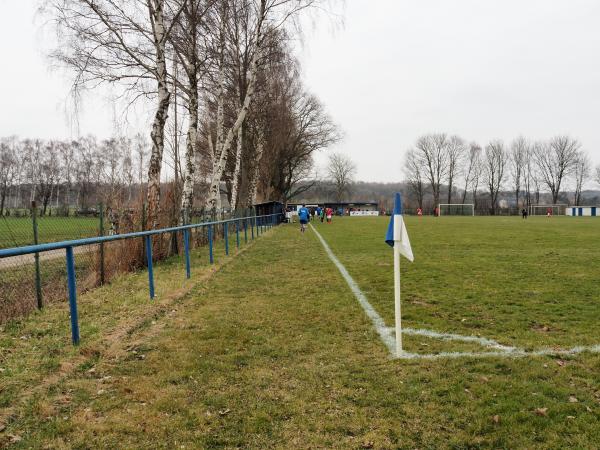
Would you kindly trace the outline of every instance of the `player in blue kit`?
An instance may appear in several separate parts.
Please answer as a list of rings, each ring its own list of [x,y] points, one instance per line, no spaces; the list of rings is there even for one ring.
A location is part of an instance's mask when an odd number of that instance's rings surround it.
[[[309,211],[305,206],[306,205],[302,205],[302,206],[298,211],[298,215],[301,226],[300,230],[303,232],[305,231],[307,223],[308,223],[309,219],[310,212]]]

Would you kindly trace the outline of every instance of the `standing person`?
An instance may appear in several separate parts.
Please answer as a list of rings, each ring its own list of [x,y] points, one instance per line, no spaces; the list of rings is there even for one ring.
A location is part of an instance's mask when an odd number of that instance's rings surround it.
[[[324,221],[325,213],[326,209],[324,206],[321,210],[320,219],[322,224]]]
[[[421,208],[417,208],[417,214],[418,216],[422,216],[422,210]]]
[[[522,212],[522,217],[523,219],[527,219],[528,215],[528,213],[526,209],[524,207],[521,212]]]
[[[307,223],[308,223],[310,214],[308,209],[306,208],[304,204],[303,204],[301,208],[298,211],[299,220],[301,225],[300,232],[304,233]]]
[[[327,223],[330,224],[332,223],[332,219],[333,211],[331,208],[327,208],[326,211],[326,213]]]
[[[552,215],[552,208],[548,207],[550,208],[547,208],[547,216],[549,219]]]

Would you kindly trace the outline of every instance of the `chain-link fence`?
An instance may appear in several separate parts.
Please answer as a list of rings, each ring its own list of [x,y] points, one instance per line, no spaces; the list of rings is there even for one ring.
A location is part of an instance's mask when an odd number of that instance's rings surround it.
[[[23,210],[0,216],[0,250],[38,244],[45,244],[70,240],[124,234],[146,230],[146,208],[114,210],[100,206],[83,214],[43,215],[34,205],[29,211]],[[67,297],[65,250],[61,248],[37,253],[0,258],[0,323],[23,316],[35,309]],[[83,292],[110,281],[116,275],[146,267],[146,250],[143,239],[124,239],[73,247],[78,292]],[[199,224],[209,222],[217,222],[212,226],[189,229],[189,248],[207,246],[211,237],[211,243],[224,238],[224,234],[239,236],[241,224],[222,222],[236,217],[249,217],[253,215],[253,209],[233,210],[194,210],[185,215],[187,224]],[[154,235],[152,241],[152,260],[158,261],[183,252],[185,242],[183,230]],[[172,225],[182,225],[169,223],[165,217],[160,223]],[[245,229],[254,236],[255,230]],[[235,238],[232,245],[237,245]]]

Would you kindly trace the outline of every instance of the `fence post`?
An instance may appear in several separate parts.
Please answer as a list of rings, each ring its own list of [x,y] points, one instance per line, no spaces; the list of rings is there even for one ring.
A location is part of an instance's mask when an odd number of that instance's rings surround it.
[[[237,220],[235,221],[236,229],[236,244],[238,250],[240,247],[240,235],[239,231],[240,225],[239,220]]]
[[[248,219],[250,220],[251,235],[251,239],[254,240],[254,227],[253,218]]]
[[[225,245],[225,249],[226,255],[229,255],[229,243],[228,222],[225,222],[224,225],[224,233]]]
[[[209,254],[209,260],[212,265],[214,263],[213,250],[213,242],[212,229],[212,225],[208,225],[208,234]]]
[[[34,255],[35,267],[35,282],[37,305],[38,309],[43,309],[43,302],[41,284],[41,278],[40,267],[39,254],[37,251]],[[37,245],[39,244],[39,240],[37,218],[37,213],[36,202],[32,200],[31,205],[31,209],[33,230],[34,244]]]
[[[244,242],[247,243],[248,241],[247,227],[247,223],[248,219],[246,217],[243,221],[244,227]]]
[[[149,291],[150,299],[154,299],[155,294],[154,289],[153,265],[152,258],[152,246],[151,235],[145,236],[145,241],[147,261],[148,271]]]
[[[105,283],[105,265],[104,248],[104,244],[105,243],[101,242],[99,248],[99,257],[100,261],[99,262],[100,278],[99,280],[101,286]],[[104,236],[104,210],[103,205],[101,202],[99,205],[99,236]]]
[[[141,231],[146,231],[146,204],[144,201],[142,204],[141,226]],[[142,257],[142,261],[146,260],[145,247],[143,244],[142,246],[142,251],[141,249]]]
[[[73,247],[66,247],[66,261],[69,303],[71,324],[72,338],[73,345],[78,345],[80,340],[79,332],[76,291],[76,279],[74,262]]]
[[[191,276],[190,252],[189,245],[189,230],[185,229],[183,233],[185,257],[186,271],[186,277],[189,279]]]

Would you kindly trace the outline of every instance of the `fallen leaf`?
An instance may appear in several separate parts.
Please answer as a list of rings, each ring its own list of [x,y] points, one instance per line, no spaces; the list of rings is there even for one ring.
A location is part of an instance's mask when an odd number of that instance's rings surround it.
[[[575,419],[575,416],[567,416],[566,418],[570,420]]]
[[[492,421],[497,424],[500,422],[500,417],[499,415],[495,415],[492,417]]]
[[[557,360],[556,363],[560,366],[562,367],[566,365],[566,362],[562,360]]]
[[[589,412],[592,412],[592,409],[588,406],[586,406],[586,410]]]
[[[482,381],[487,383],[488,381],[489,383],[489,378],[485,376],[481,376],[480,378]]]
[[[227,409],[221,410],[219,411],[219,415],[224,416],[230,413],[232,411],[228,408],[225,408]]]
[[[547,412],[548,408],[544,407],[545,408],[536,408],[534,412],[535,412],[536,415],[541,416],[547,416]]]
[[[374,442],[372,441],[367,441],[362,444],[362,448],[365,449],[370,449],[374,447]]]
[[[20,442],[23,439],[18,435],[9,435],[11,442],[14,443]]]
[[[568,402],[569,401],[571,403],[577,403],[578,401],[578,399],[574,396],[569,396]]]

